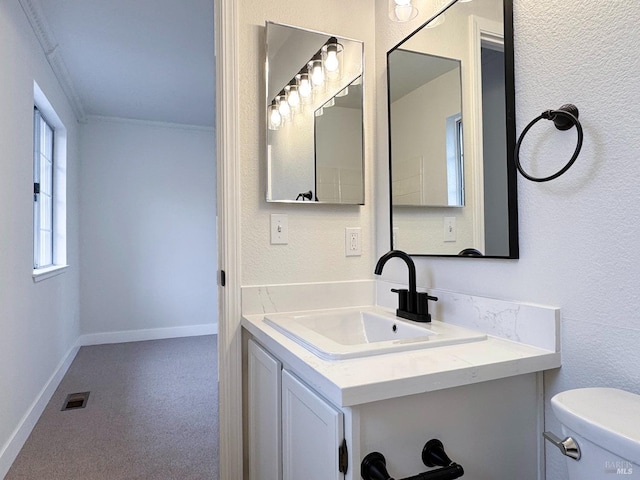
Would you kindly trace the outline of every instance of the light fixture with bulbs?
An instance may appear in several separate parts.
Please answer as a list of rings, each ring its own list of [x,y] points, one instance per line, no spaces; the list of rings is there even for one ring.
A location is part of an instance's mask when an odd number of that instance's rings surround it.
[[[388,0],[389,16],[391,20],[402,23],[415,19],[418,13],[418,9],[412,4],[412,0]]]
[[[273,100],[267,108],[267,122],[270,130],[278,130],[285,123],[292,120],[296,113],[304,109],[305,105],[312,103],[314,94],[325,92],[326,82],[334,82],[341,79],[343,49],[343,45],[339,43],[336,37],[330,37],[324,45],[320,48],[294,77]],[[340,96],[346,95],[349,91],[345,88]],[[322,114],[322,109],[316,112],[316,116]]]

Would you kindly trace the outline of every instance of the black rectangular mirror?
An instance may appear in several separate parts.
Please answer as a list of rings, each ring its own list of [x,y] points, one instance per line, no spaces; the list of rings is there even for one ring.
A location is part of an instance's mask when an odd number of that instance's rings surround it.
[[[516,173],[513,158],[515,142],[515,92],[514,85],[512,0],[460,0],[451,4],[387,53],[390,162],[391,234],[392,248],[418,255],[518,258]]]

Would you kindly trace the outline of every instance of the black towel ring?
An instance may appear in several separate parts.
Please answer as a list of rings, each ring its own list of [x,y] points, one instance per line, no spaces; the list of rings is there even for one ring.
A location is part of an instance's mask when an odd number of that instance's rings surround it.
[[[579,155],[583,141],[583,130],[581,124],[578,119],[579,113],[577,107],[572,104],[567,104],[562,106],[557,110],[547,110],[528,124],[521,134],[516,144],[515,153],[515,161],[517,169],[526,179],[536,182],[544,182],[552,180],[564,174],[573,164]],[[520,162],[519,153],[522,141],[527,132],[541,119],[553,120],[555,126],[560,130],[567,130],[571,128],[575,125],[578,134],[578,138],[576,148],[569,162],[560,170],[554,174],[547,177],[534,177],[525,172]]]

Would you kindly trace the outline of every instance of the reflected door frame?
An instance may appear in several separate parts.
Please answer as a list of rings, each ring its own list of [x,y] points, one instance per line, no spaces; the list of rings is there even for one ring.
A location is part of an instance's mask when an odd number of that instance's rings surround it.
[[[503,26],[498,22],[477,16],[472,14],[469,18],[470,42],[470,71],[472,89],[470,105],[475,106],[470,108],[470,118],[471,128],[465,131],[472,137],[468,145],[471,146],[473,162],[471,176],[473,180],[473,234],[475,247],[482,252],[486,252],[484,227],[485,223],[484,206],[484,163],[483,159],[484,145],[482,133],[483,129],[482,60],[481,53],[483,43],[500,45],[504,48]]]

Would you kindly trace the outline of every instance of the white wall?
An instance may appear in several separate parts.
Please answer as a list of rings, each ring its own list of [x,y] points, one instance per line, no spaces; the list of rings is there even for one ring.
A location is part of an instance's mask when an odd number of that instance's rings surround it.
[[[215,214],[215,138],[213,130],[150,123],[93,118],[83,127],[81,149],[83,161],[81,181],[81,237],[82,260],[81,309],[83,334],[158,328],[181,327],[217,323]]]
[[[266,20],[297,26],[364,41],[365,65],[373,65],[374,27],[374,11],[370,0],[303,2],[288,0],[269,1],[253,0],[239,3],[239,34],[238,59],[241,97],[239,125],[242,195],[241,199],[242,223],[241,267],[243,285],[252,285],[370,278],[373,269],[374,253],[373,237],[372,175],[374,135],[371,110],[366,109],[365,128],[365,171],[366,177],[365,206],[338,206],[302,204],[290,205],[265,203],[266,175],[266,150],[264,114],[266,103],[264,91],[265,25]],[[288,213],[289,245],[270,245],[269,236],[270,213]],[[362,257],[345,257],[344,241],[345,227],[362,227]],[[368,69],[365,80],[365,105],[372,105],[376,80],[373,69]]]
[[[578,162],[563,177],[543,185],[518,178],[520,260],[416,258],[420,285],[428,286],[505,299],[527,301],[561,307],[563,368],[545,374],[547,428],[561,432],[548,403],[550,397],[561,390],[594,385],[617,387],[640,393],[640,295],[639,250],[640,225],[634,212],[640,202],[638,180],[640,173],[640,102],[636,101],[640,85],[640,61],[635,53],[640,47],[639,2],[602,2],[598,0],[551,0],[544,2],[514,1],[517,132],[544,110],[570,102],[578,105],[586,139]],[[537,175],[551,174],[567,162],[575,146],[576,132],[560,132],[544,123],[527,137],[521,153],[524,166]],[[385,115],[378,115],[376,203],[378,255],[388,249],[386,156]],[[386,49],[412,26],[388,26],[385,10],[377,8],[376,75],[383,79]],[[567,479],[566,467],[556,448],[547,449],[547,480]],[[399,266],[393,271],[389,263],[385,277],[403,281],[407,273]],[[378,98],[382,98],[386,87],[382,80],[378,86]],[[384,101],[377,101],[378,112],[385,112]]]
[[[0,5],[0,128],[0,226],[0,323],[2,330],[0,337],[0,476],[4,476],[26,430],[16,431],[23,423],[27,424],[38,417],[25,418],[58,367],[69,354],[79,334],[79,306],[78,207],[78,126],[69,105],[46,60],[18,1],[2,1]],[[70,266],[65,273],[36,283],[32,280],[33,262],[33,159],[32,148],[34,79],[38,83],[58,114],[67,129],[67,260]],[[10,443],[15,433],[16,441]]]

